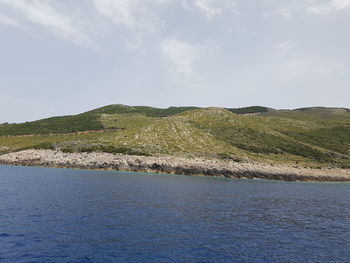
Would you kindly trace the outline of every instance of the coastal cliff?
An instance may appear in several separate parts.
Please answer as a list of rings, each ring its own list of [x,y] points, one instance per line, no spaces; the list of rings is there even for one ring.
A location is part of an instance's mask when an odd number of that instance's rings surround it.
[[[216,176],[231,178],[265,179],[274,180],[299,181],[338,182],[343,182],[350,181],[350,169],[325,168],[321,169],[314,169],[302,167],[294,167],[285,165],[269,164],[264,164],[256,162],[235,162],[231,160],[212,160],[201,158],[181,158],[165,156],[160,157],[135,156],[106,153],[64,153],[59,151],[47,150],[25,150],[23,151],[0,155],[0,164],[5,165],[36,166],[88,169],[102,169],[122,171],[149,172],[163,173],[185,175],[193,175]]]

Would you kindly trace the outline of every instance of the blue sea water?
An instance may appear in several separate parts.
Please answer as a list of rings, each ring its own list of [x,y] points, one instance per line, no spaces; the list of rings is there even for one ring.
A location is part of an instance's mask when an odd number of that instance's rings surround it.
[[[342,183],[307,183],[253,180],[228,179],[205,177],[175,176],[136,173],[0,166],[0,262],[8,263],[36,262],[244,262],[350,262],[350,184]]]

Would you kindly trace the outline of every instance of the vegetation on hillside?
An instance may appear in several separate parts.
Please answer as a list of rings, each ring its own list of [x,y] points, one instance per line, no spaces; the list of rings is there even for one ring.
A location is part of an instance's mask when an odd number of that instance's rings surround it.
[[[118,105],[111,105],[95,109],[81,114],[70,116],[53,117],[36,121],[17,124],[4,124],[0,125],[0,136],[5,135],[23,135],[40,134],[63,133],[71,133],[83,131],[97,131],[106,129],[99,121],[99,116],[102,114],[135,114],[150,117],[169,117],[184,112],[199,109],[198,107],[170,107],[165,109],[143,106],[129,106],[117,104]],[[267,112],[268,108],[257,106],[252,107],[228,109],[232,112],[239,114],[263,112]]]
[[[141,155],[153,155],[200,156],[210,158],[222,158],[237,161],[253,160],[258,161],[286,163],[313,166],[332,166],[350,168],[350,112],[346,109],[324,108],[309,108],[293,110],[274,110],[263,107],[250,107],[239,109],[182,107],[173,107],[166,109],[139,106],[133,107],[121,105],[111,105],[77,115],[51,118],[28,123],[0,125],[0,153],[15,151],[31,148],[44,149],[57,149],[67,152],[89,152],[94,151]]]
[[[17,124],[4,124],[0,125],[0,135],[24,135],[39,134],[62,133],[70,133],[82,131],[93,130],[100,130],[104,128],[99,121],[97,115],[90,113],[85,113],[81,114],[72,116],[56,117],[49,118],[36,121]]]
[[[264,112],[269,112],[270,110],[269,108],[260,106],[250,106],[252,107],[235,108],[228,108],[226,109],[234,113],[239,114],[259,113]]]

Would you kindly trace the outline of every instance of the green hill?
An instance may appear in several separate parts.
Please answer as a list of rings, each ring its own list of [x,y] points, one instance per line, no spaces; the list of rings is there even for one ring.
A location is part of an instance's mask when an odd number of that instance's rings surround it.
[[[101,114],[135,114],[150,117],[167,117],[191,110],[200,109],[197,107],[170,107],[165,109],[143,106],[110,105],[99,108],[81,114],[70,116],[65,116],[48,118],[36,121],[17,124],[7,124],[0,125],[0,136],[5,135],[22,135],[41,134],[64,133],[72,133],[82,131],[93,131],[104,130],[105,128],[98,119]],[[251,107],[227,109],[230,111],[239,114],[264,112],[268,112],[268,108],[256,106]]]
[[[0,125],[0,135],[22,135],[39,134],[62,133],[70,133],[82,131],[97,130],[102,130],[104,129],[99,120],[99,115],[104,114],[139,114],[151,117],[164,117],[174,115],[189,110],[196,109],[196,107],[171,107],[166,109],[162,109],[142,106],[136,106],[136,107],[121,105],[110,105],[80,114],[71,116],[55,117],[29,122],[18,124],[14,124]]]
[[[56,117],[30,122],[18,124],[0,124],[0,153],[15,151],[31,148],[42,148],[57,149],[68,152],[82,152],[99,151],[143,155],[168,155],[231,159],[237,161],[256,161],[286,163],[313,166],[350,167],[350,109],[334,108],[305,108],[293,110],[276,110],[258,106],[234,109],[186,107],[172,107],[164,109],[140,106],[111,105],[73,116]]]

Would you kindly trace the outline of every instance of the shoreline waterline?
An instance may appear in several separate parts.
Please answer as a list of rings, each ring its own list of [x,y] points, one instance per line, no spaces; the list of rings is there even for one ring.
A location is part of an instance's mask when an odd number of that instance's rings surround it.
[[[116,155],[108,153],[64,153],[59,151],[45,150],[25,150],[23,151],[0,155],[0,165],[30,166],[54,168],[80,169],[87,170],[102,170],[128,172],[139,172],[182,175],[195,176],[208,176],[228,178],[255,179],[295,181],[326,182],[350,182],[350,169],[325,168],[321,169],[314,169],[302,167],[292,167],[283,165],[256,163],[239,163],[231,161],[213,160],[208,160],[201,158],[187,158],[171,157],[167,156],[163,157],[154,157],[123,155]]]
[[[76,172],[74,171],[89,172],[103,172],[98,174],[98,176],[121,176],[119,175],[128,176],[157,176],[161,177],[167,176],[195,178],[206,178],[222,180],[243,180],[243,182],[258,182],[267,183],[271,182],[280,183],[284,183],[319,184],[323,185],[327,184],[334,185],[346,185],[350,184],[350,180],[340,181],[323,181],[301,180],[291,180],[269,179],[259,178],[231,177],[219,176],[221,175],[213,176],[199,174],[195,175],[181,174],[160,172],[154,171],[155,172],[149,171],[148,172],[142,171],[120,170],[105,169],[103,168],[78,168],[58,166],[36,165],[24,165],[8,164],[4,164],[0,163],[0,167],[14,168],[30,168],[35,169],[37,168],[53,170],[58,169],[58,170],[69,171]]]

